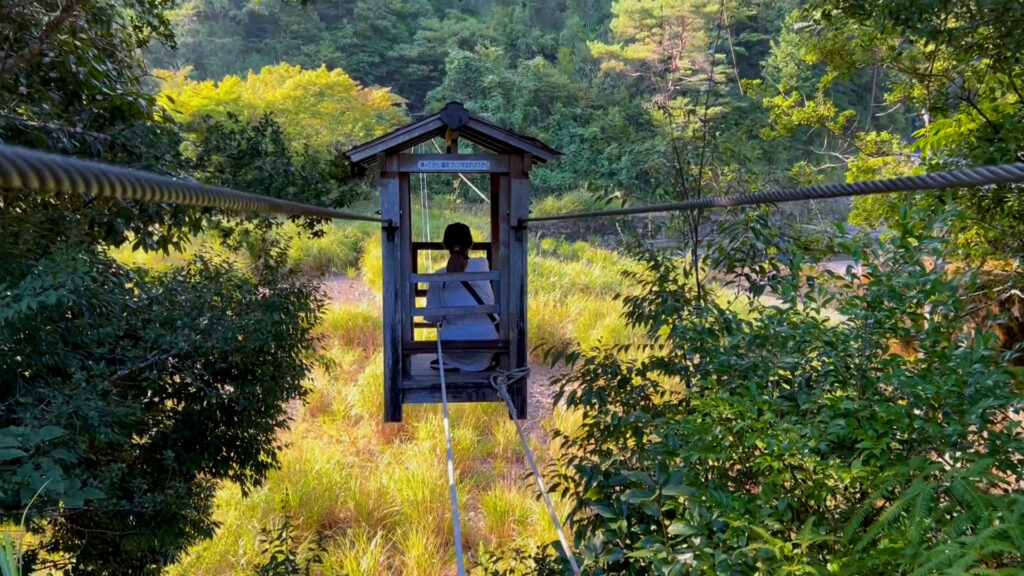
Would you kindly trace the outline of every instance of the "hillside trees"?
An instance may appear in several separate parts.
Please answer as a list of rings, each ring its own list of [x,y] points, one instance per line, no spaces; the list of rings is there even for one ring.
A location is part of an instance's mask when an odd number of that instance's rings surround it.
[[[218,81],[195,81],[188,78],[190,70],[186,68],[178,72],[160,71],[154,72],[161,80],[161,90],[158,100],[175,118],[189,126],[207,117],[220,120],[231,114],[250,122],[270,113],[296,149],[306,146],[325,153],[331,147],[344,150],[387,132],[405,122],[405,117],[400,108],[401,100],[385,88],[365,88],[355,81],[342,69],[327,70],[325,66],[311,70],[284,63],[276,66],[268,66],[257,72],[250,71],[244,78],[230,75]]]
[[[285,401],[301,396],[312,346],[309,336],[320,302],[316,287],[291,271],[273,233],[277,220],[242,218],[212,210],[91,198],[72,193],[43,196],[2,188],[0,202],[0,522],[19,518],[34,495],[39,494],[26,513],[31,537],[24,569],[44,568],[78,574],[157,574],[190,544],[213,533],[212,504],[216,483],[228,479],[247,490],[260,483],[275,463],[278,430],[286,423]],[[0,7],[0,34],[5,40],[0,69],[0,137],[6,144],[21,144],[184,177],[194,176],[257,193],[328,203],[343,200],[331,166],[306,158],[287,144],[279,126],[265,116],[248,123],[227,116],[206,122],[202,133],[185,135],[140,83],[146,72],[137,52],[153,40],[174,41],[161,2],[6,3]],[[155,273],[114,262],[107,249],[129,244],[148,251],[183,248],[192,234],[211,228],[237,231],[226,239],[226,246],[249,248],[251,267],[232,255],[199,254],[180,268]],[[264,163],[253,167],[253,151]]]
[[[179,31],[180,51],[153,49],[149,54],[154,66],[165,68],[192,66],[198,79],[218,78],[229,75],[240,75],[285,61],[308,68],[343,68],[362,84],[386,86],[408,101],[413,114],[423,111],[427,93],[442,82],[445,61],[451,49],[471,50],[479,46],[502,49],[512,60],[512,65],[538,57],[554,60],[561,45],[559,35],[564,21],[576,17],[589,30],[598,30],[607,16],[608,0],[581,0],[569,3],[532,0],[507,6],[489,1],[451,2],[444,0],[348,0],[341,2],[280,2],[191,0],[171,14]]]
[[[799,97],[782,86],[784,94],[767,99],[775,127],[790,131],[802,126],[819,129],[833,144],[822,149],[829,157],[851,165],[847,177],[852,180],[964,166],[1018,161],[1024,145],[1020,119],[1024,105],[1021,92],[1024,66],[1016,55],[1021,52],[1021,14],[1015,2],[976,2],[972,0],[942,3],[920,1],[851,3],[825,0],[811,3],[794,15],[794,31],[787,43],[806,63],[825,67],[817,95]],[[1021,253],[1020,191],[1014,186],[1004,186],[983,192],[965,191],[955,199],[964,210],[953,224],[954,237],[977,256],[999,254],[1015,256]],[[899,217],[902,199],[892,197],[855,200],[852,221],[864,225],[893,224]],[[854,111],[854,102],[826,94],[823,89],[857,77],[871,79],[869,92],[861,91],[857,98],[869,104]],[[917,197],[916,205],[941,211],[941,202]]]

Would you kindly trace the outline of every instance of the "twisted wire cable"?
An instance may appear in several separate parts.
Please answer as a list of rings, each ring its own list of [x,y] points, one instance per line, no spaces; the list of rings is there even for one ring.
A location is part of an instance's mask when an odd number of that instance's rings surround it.
[[[18,188],[42,193],[75,192],[87,195],[145,202],[171,203],[203,207],[213,207],[236,211],[268,213],[385,223],[382,219],[319,206],[305,204],[203,184],[97,162],[7,145],[0,145],[0,187]]]
[[[793,188],[747,194],[697,199],[688,201],[603,211],[572,213],[528,218],[520,220],[520,224],[545,222],[574,219],[604,217],[679,211],[691,211],[706,208],[778,203],[807,200],[858,196],[905,191],[907,192],[1024,182],[1024,162],[1002,165],[961,169],[924,175],[861,182]]]
[[[530,370],[528,366],[506,372],[500,371],[490,376],[490,382],[501,400],[505,402],[517,431],[540,494],[544,501],[568,562],[575,576],[581,576],[581,572],[564,531],[564,529],[548,493],[547,488],[537,466],[533,452],[530,446],[526,435],[522,428],[517,411],[508,390],[509,385],[529,376]]]

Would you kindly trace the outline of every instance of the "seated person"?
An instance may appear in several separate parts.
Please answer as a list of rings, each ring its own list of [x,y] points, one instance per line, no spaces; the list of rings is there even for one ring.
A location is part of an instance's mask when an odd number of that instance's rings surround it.
[[[429,314],[429,308],[494,305],[494,298],[490,282],[485,280],[429,283],[426,306],[428,310],[424,315],[425,321],[441,324],[438,337],[443,341],[460,340],[497,340],[499,336],[496,326],[497,318],[494,314],[476,314],[445,317]],[[469,227],[461,223],[453,223],[445,229],[442,245],[449,251],[450,256],[446,267],[436,273],[485,272],[490,268],[486,259],[469,257],[469,252],[474,244]],[[483,371],[493,367],[494,354],[489,352],[472,352],[444,351],[445,370]],[[434,369],[439,368],[436,358],[431,364]]]

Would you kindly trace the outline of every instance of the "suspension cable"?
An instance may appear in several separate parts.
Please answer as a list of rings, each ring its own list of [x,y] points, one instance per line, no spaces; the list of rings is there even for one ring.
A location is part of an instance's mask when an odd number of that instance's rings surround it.
[[[565,535],[563,527],[559,519],[537,466],[526,436],[519,422],[515,406],[507,389],[508,385],[528,376],[530,372],[529,367],[525,367],[507,372],[499,372],[491,376],[490,382],[497,392],[500,399],[504,401],[509,411],[524,449],[525,454],[534,476],[539,491],[544,501],[566,556],[575,576],[580,576],[581,572]]]
[[[454,536],[458,576],[465,576],[464,553],[463,555],[460,517],[458,505],[454,466],[454,460],[451,434],[449,420],[449,410],[446,387],[445,368],[440,333],[442,323],[437,323],[437,343],[438,365],[440,376],[443,416],[443,426],[445,435],[447,452],[447,464]]]
[[[188,181],[93,161],[0,144],[0,186],[23,189],[42,193],[73,192],[116,199],[160,203],[170,203],[241,211],[295,215],[331,219],[354,220],[382,223],[389,225],[395,224],[377,217],[361,215],[325,207],[305,204]]]
[[[603,211],[584,212],[520,219],[518,224],[547,222],[574,219],[607,217],[665,212],[690,211],[715,207],[725,207],[859,196],[904,191],[908,192],[1024,182],[1024,162],[1001,165],[969,168],[923,175],[851,183],[792,188],[757,193],[697,199],[681,202]]]

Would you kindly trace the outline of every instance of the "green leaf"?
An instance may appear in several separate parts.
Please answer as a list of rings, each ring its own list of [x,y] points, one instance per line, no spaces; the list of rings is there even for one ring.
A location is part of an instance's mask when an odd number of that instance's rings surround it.
[[[636,503],[653,499],[656,494],[651,490],[643,490],[636,489],[632,490],[629,490],[623,494],[627,501],[631,503]]]
[[[685,537],[698,533],[697,529],[688,523],[678,521],[673,523],[667,528],[668,533],[676,536]]]
[[[42,428],[37,433],[41,441],[49,441],[58,438],[64,434],[64,430],[59,427],[50,425]]]
[[[9,448],[0,449],[0,462],[5,461],[11,460],[27,456],[29,454],[19,449]]]

